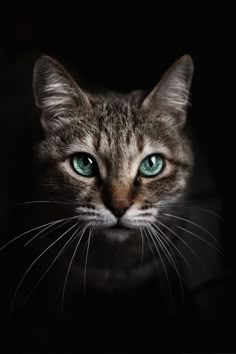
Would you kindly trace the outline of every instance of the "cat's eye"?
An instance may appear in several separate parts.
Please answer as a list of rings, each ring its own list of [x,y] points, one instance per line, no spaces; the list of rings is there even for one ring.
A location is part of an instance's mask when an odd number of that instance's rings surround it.
[[[78,174],[87,177],[94,177],[97,172],[97,164],[94,158],[90,155],[86,153],[77,153],[72,156],[71,164],[72,163],[73,170]]]
[[[157,154],[153,154],[146,157],[141,163],[139,167],[139,174],[144,177],[152,177],[156,176],[161,173],[164,168],[165,164],[164,159],[161,155]]]

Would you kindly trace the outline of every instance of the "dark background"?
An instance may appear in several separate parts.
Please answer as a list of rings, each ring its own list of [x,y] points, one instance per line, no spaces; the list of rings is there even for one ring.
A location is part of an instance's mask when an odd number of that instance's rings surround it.
[[[56,58],[67,67],[83,87],[95,90],[100,87],[126,92],[135,89],[151,89],[158,81],[168,66],[181,56],[187,53],[194,59],[195,71],[191,93],[191,106],[189,112],[189,125],[194,133],[213,180],[219,198],[223,207],[222,212],[224,220],[220,230],[231,276],[229,281],[220,283],[215,296],[219,293],[227,294],[223,302],[227,303],[230,292],[230,305],[225,308],[221,306],[218,314],[215,308],[212,323],[207,326],[204,339],[200,335],[199,340],[202,344],[206,341],[208,348],[215,350],[225,348],[236,348],[236,344],[232,333],[236,320],[234,316],[236,305],[232,300],[235,289],[235,260],[234,201],[235,189],[233,143],[235,139],[234,121],[235,117],[236,47],[236,16],[233,10],[215,6],[211,8],[182,10],[148,4],[144,2],[132,5],[125,2],[112,2],[108,5],[89,2],[72,6],[56,4],[56,8],[37,3],[27,4],[19,3],[0,4],[0,74],[1,130],[0,128],[2,170],[0,191],[1,195],[2,216],[1,228],[4,240],[9,221],[4,215],[6,208],[16,199],[15,194],[16,188],[23,199],[24,186],[31,183],[30,172],[26,176],[27,150],[37,134],[37,123],[35,128],[33,100],[31,86],[33,64],[40,54],[47,54]],[[14,169],[21,170],[21,174],[15,174]],[[191,349],[198,348],[197,340]],[[199,333],[192,333],[192,338],[196,338]],[[24,162],[19,154],[24,154]],[[14,168],[10,165],[14,159]],[[197,325],[192,331],[198,331]],[[211,339],[207,341],[208,332]],[[144,329],[143,335],[148,337]],[[211,332],[212,325],[216,326]],[[170,330],[170,342],[172,334]]]

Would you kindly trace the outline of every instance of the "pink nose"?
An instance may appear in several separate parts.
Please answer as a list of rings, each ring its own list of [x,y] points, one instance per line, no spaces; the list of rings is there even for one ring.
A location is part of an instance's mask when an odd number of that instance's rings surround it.
[[[116,217],[120,217],[125,214],[127,210],[131,205],[133,203],[131,189],[129,184],[119,183],[118,184],[117,182],[107,186],[107,187],[103,192],[103,201],[105,205]]]
[[[107,206],[110,210],[116,217],[120,217],[125,214],[126,210],[127,211],[131,204],[128,200],[114,200],[109,203],[108,204]]]

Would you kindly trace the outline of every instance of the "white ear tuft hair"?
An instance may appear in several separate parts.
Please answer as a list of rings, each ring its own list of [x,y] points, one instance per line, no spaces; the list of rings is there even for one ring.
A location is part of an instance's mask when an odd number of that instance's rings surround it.
[[[145,109],[167,111],[174,112],[180,117],[184,118],[189,98],[189,92],[193,74],[193,61],[189,55],[185,55],[175,62],[167,71],[163,76],[158,84],[144,100],[141,106]]]
[[[74,113],[76,107],[81,107],[85,109],[90,109],[90,103],[87,96],[79,87],[58,61],[48,56],[41,56],[35,64],[33,75],[33,87],[35,102],[36,106],[42,111],[42,119],[41,117],[42,124],[45,129],[57,129],[61,124],[69,121]]]

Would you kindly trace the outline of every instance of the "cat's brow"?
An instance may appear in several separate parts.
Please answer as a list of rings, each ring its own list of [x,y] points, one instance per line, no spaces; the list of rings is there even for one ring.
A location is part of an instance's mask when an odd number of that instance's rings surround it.
[[[68,145],[66,149],[66,153],[69,155],[70,155],[77,152],[84,152],[91,153],[91,154],[95,152],[95,149],[93,140],[92,136],[89,136],[89,135],[82,139],[76,139],[73,143]]]
[[[172,156],[170,149],[167,146],[160,142],[156,141],[155,142],[147,138],[147,139],[144,140],[143,145],[143,149],[142,153],[143,155],[147,155],[151,154],[156,153],[162,154],[169,159],[169,158],[173,157]]]
[[[169,162],[177,166],[185,169],[186,168],[190,168],[192,166],[191,162],[187,162],[186,160],[184,161],[179,159],[173,158],[169,158],[169,160],[168,158]]]

